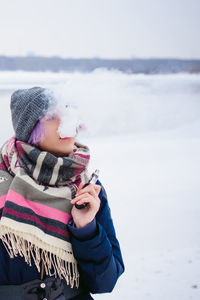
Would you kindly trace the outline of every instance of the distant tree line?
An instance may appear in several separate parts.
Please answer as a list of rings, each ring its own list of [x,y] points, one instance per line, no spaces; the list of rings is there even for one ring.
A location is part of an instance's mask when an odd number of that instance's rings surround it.
[[[136,59],[138,58],[130,59],[113,59],[87,58],[81,58],[77,59],[69,58],[66,59],[58,57],[44,57],[36,56],[16,57],[0,56],[0,71],[13,71],[17,70],[30,71],[44,71],[61,72],[59,71],[68,72],[78,71],[83,72],[90,72],[97,68],[105,68],[109,70],[116,69],[128,73],[143,73],[147,74],[164,73],[177,73],[181,72],[198,73],[200,72],[200,60],[168,59]]]

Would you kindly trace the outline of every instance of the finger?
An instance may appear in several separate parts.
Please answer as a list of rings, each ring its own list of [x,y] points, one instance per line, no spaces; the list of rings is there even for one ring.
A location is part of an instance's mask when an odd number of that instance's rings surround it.
[[[84,188],[83,188],[77,193],[77,197],[78,196],[82,194],[88,192],[86,193],[90,193],[93,197],[96,197],[97,196],[94,188],[94,184],[90,184]]]
[[[79,206],[80,205],[84,203],[88,203],[91,208],[94,208],[99,206],[99,204],[97,200],[98,199],[96,199],[91,196],[89,197],[85,197],[80,200],[76,202]]]
[[[85,185],[81,182],[78,187],[76,195],[83,187]]]
[[[82,194],[78,196],[77,196],[72,200],[71,201],[72,204],[76,203],[77,201],[82,199],[82,198],[91,196],[92,195],[88,193],[84,193]]]
[[[80,205],[84,203],[88,203],[89,204],[90,202],[91,204],[94,198],[92,199],[88,197],[85,197],[83,198],[82,199],[77,201],[76,204]]]

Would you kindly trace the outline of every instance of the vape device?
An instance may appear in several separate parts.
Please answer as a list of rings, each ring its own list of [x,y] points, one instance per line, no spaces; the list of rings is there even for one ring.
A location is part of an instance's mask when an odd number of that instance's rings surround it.
[[[93,173],[92,173],[91,177],[88,182],[89,183],[86,183],[83,187],[83,188],[90,184],[95,184],[98,179],[99,175],[99,171],[98,169]],[[83,209],[87,207],[88,203],[84,203],[80,205],[79,206],[76,202],[75,204],[75,207],[78,209]]]

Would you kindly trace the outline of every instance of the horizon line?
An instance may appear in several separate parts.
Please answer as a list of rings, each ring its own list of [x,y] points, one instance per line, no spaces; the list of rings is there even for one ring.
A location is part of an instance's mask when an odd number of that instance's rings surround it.
[[[94,59],[99,60],[155,60],[153,59],[160,60],[196,60],[200,60],[200,56],[199,58],[191,58],[173,57],[158,57],[154,56],[146,57],[138,57],[134,56],[130,57],[120,57],[116,58],[102,57],[97,56],[85,57],[65,57],[57,55],[46,56],[42,55],[36,55],[38,54],[32,55],[12,55],[0,54],[0,59],[1,57],[10,58],[51,58],[57,58],[65,60],[65,59],[67,60],[71,59],[72,60],[82,60],[80,59],[86,60],[90,60]]]

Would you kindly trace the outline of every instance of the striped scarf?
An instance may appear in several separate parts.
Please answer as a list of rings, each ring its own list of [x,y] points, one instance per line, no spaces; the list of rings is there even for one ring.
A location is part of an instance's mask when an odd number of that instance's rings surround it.
[[[74,257],[67,228],[67,224],[71,216],[71,210],[72,206],[70,202],[75,195],[78,187],[81,182],[84,184],[88,181],[89,175],[87,169],[90,157],[88,147],[77,142],[75,143],[73,152],[65,157],[56,157],[49,152],[41,151],[38,148],[26,143],[19,141],[14,136],[10,140],[3,145],[0,152],[0,237],[11,258],[19,255],[23,257],[27,264],[31,265],[31,260],[33,259],[39,273],[42,261],[43,261],[46,274],[64,279],[73,287],[79,287],[79,275],[77,267],[77,263]]]

